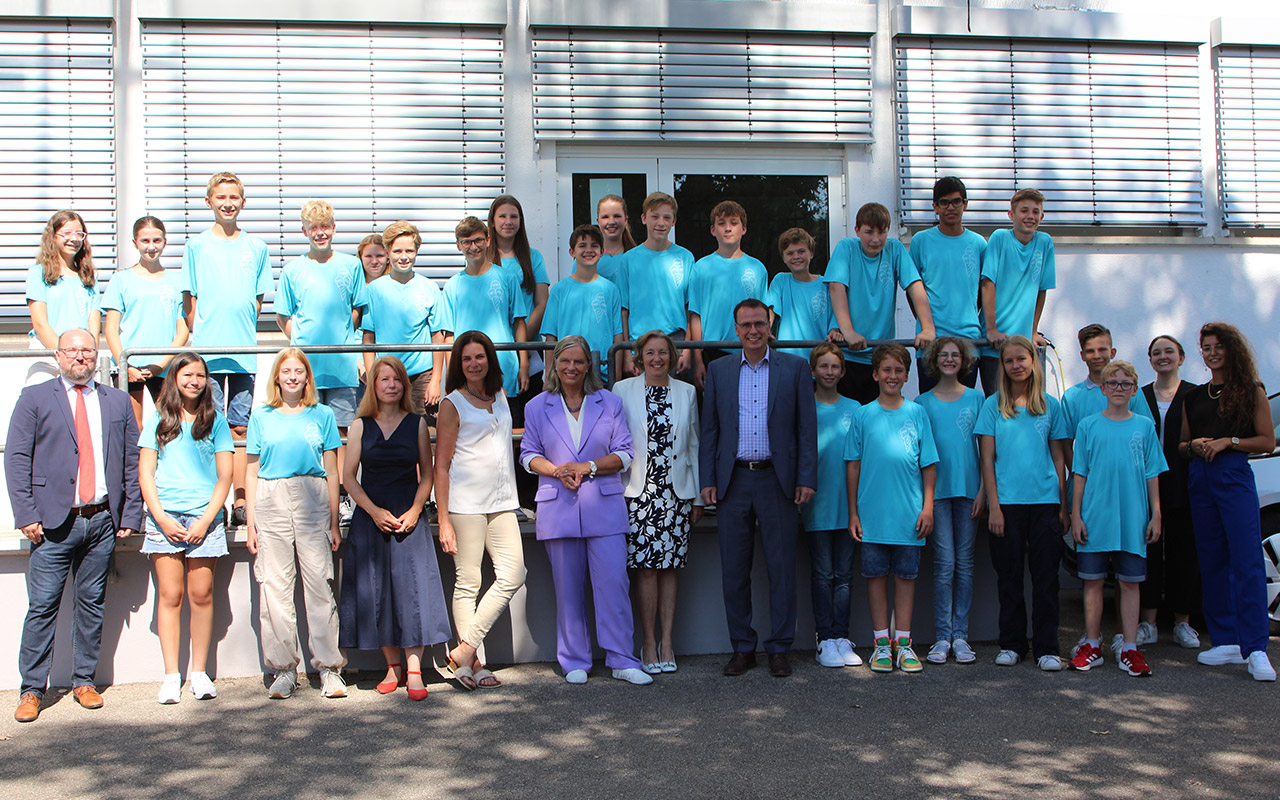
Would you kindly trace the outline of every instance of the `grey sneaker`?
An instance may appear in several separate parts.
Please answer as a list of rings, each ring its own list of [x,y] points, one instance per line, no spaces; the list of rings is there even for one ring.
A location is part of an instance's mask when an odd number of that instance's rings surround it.
[[[1154,644],[1158,642],[1158,630],[1156,625],[1144,621],[1139,623],[1137,634],[1136,644],[1139,646],[1150,644]]]
[[[270,687],[268,695],[270,699],[283,699],[290,698],[297,686],[297,675],[296,670],[284,670],[276,673],[273,681]]]
[[[340,674],[337,670],[327,669],[321,669],[321,684],[322,696],[328,698],[341,698],[347,696],[347,687]]]
[[[995,658],[994,663],[1000,666],[1012,666],[1017,664],[1022,659],[1017,652],[1010,650],[1001,650]]]
[[[1056,655],[1045,655],[1038,658],[1037,662],[1038,666],[1042,671],[1051,672],[1062,671],[1063,667],[1063,663],[1060,657]]]
[[[976,662],[976,654],[965,639],[957,639],[952,642],[952,649],[957,663],[962,664],[970,664]]]
[[[1186,622],[1179,622],[1174,625],[1173,633],[1175,640],[1181,647],[1189,649],[1198,649],[1201,645],[1199,636],[1197,631]]]

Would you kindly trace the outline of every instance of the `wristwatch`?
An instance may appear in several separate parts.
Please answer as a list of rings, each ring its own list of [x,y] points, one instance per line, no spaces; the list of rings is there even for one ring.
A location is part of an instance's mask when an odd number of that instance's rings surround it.
[[[1234,435],[1230,440],[1232,447],[1238,447],[1240,443],[1240,439]]]
[[[597,463],[593,460],[588,461],[589,471],[589,477],[592,478],[596,477],[598,469]]]

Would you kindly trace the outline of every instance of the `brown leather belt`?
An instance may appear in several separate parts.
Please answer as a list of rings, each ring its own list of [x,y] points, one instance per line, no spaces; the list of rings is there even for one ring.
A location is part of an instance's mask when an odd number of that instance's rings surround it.
[[[91,517],[101,512],[108,510],[108,502],[103,502],[96,504],[91,504],[72,509],[72,514],[81,517]]]

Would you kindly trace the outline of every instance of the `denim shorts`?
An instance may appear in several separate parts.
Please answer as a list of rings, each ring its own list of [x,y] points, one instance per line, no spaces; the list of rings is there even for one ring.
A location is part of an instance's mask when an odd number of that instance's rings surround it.
[[[145,521],[145,537],[141,550],[143,554],[179,554],[189,558],[207,558],[225,556],[228,552],[225,528],[225,513],[220,513],[207,531],[205,537],[197,544],[171,542],[161,531],[151,514],[147,513]],[[169,516],[185,527],[189,527],[200,515],[168,512]]]
[[[334,414],[336,425],[341,428],[349,427],[356,415],[357,391],[355,387],[333,387],[318,389],[317,393],[319,402],[329,407]]]
[[[209,375],[215,408],[225,411],[228,425],[234,427],[247,427],[253,403],[254,391],[254,376],[247,373],[213,373]]]
[[[906,580],[915,580],[918,575],[923,546],[913,545],[872,543],[864,541],[862,545],[862,577],[867,578],[886,577],[892,570],[893,576]]]
[[[1078,577],[1082,580],[1098,580],[1106,578],[1113,563],[1117,580],[1133,583],[1140,583],[1145,581],[1147,570],[1145,557],[1124,551],[1112,551],[1108,552],[1077,552],[1077,563]]]

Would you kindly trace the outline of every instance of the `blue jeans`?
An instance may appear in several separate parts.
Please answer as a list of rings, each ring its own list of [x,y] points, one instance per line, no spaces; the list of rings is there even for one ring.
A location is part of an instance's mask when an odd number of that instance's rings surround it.
[[[934,599],[935,641],[968,640],[968,621],[973,592],[974,553],[976,533],[974,520],[969,517],[974,500],[966,498],[947,498],[934,500],[934,529],[931,536],[934,546]]]
[[[811,578],[812,600],[816,636],[819,642],[829,639],[847,638],[850,614],[850,590],[854,566],[854,542],[847,529],[810,532]]]
[[[44,539],[31,549],[28,566],[27,583],[29,609],[24,622],[19,657],[23,693],[30,692],[43,696],[48,684],[58,614],[68,573],[74,582],[73,651],[72,687],[93,686],[100,651],[108,567],[115,543],[115,530],[110,513],[105,510],[89,518],[73,516],[59,528],[44,531]]]

